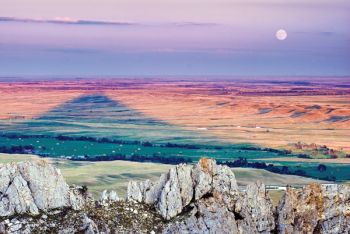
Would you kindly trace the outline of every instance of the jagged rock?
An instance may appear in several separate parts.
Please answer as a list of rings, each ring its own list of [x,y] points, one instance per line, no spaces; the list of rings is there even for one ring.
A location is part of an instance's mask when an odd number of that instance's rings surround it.
[[[157,208],[159,212],[164,218],[169,220],[171,218],[175,216],[180,213],[181,213],[183,207],[179,182],[177,174],[177,168],[171,168],[169,174],[169,178],[164,187],[161,193],[161,195],[158,203]]]
[[[202,158],[198,163],[196,167],[192,169],[192,179],[195,186],[194,185],[195,194],[194,199],[197,200],[201,198],[204,195],[212,191],[213,175],[215,174],[216,170],[216,165],[214,160],[210,160],[205,158]]]
[[[69,196],[69,203],[71,208],[75,210],[79,210],[83,209],[86,205],[87,204],[92,203],[94,200],[91,194],[89,194],[86,190],[86,188],[79,186],[72,186],[70,187]]]
[[[182,203],[182,207],[184,207],[188,205],[191,201],[193,197],[194,187],[192,179],[192,167],[184,164],[180,164],[175,167],[177,176],[178,184],[180,191],[180,195]]]
[[[144,197],[142,189],[143,187],[143,183],[139,183],[134,181],[129,181],[127,189],[127,200],[130,201],[142,202]]]
[[[171,223],[164,229],[163,233],[220,233],[227,234],[231,233],[236,234],[238,233],[237,225],[234,213],[228,210],[224,203],[219,203],[212,197],[209,198],[205,198],[196,203],[190,212],[189,216],[183,220],[179,221],[175,221]]]
[[[189,165],[181,164],[174,167],[160,177],[158,181],[130,182],[128,188],[126,201],[120,200],[114,191],[102,191],[99,203],[94,203],[86,188],[77,186],[68,187],[59,171],[45,162],[21,163],[13,163],[0,166],[0,233],[11,233],[16,234],[35,233],[149,233],[153,230],[157,233],[224,233],[251,234],[286,233],[350,233],[350,187],[343,185],[326,185],[312,184],[300,189],[288,188],[275,213],[264,184],[258,181],[249,185],[243,190],[239,190],[233,171],[226,166],[218,165],[214,160],[202,159],[195,165]]]
[[[235,176],[233,172],[229,167],[220,165],[215,167],[217,168],[216,169],[215,176],[213,176],[213,186],[214,192],[221,193],[221,194],[226,193],[232,195],[233,195],[237,194],[239,190]]]
[[[111,190],[108,197],[109,201],[113,202],[121,200],[119,198],[119,197],[116,192],[112,190],[112,192]]]
[[[179,222],[173,222],[165,229],[164,233],[243,233],[270,233],[274,231],[275,226],[272,203],[266,191],[263,183],[259,182],[249,185],[245,192],[239,192],[233,173],[225,167],[221,166],[214,167],[217,173],[213,175],[213,188],[207,192],[204,197],[197,200],[193,204],[192,211],[185,215],[186,219]]]
[[[306,186],[302,189],[287,188],[286,192],[279,204],[277,211],[278,214],[277,225],[278,232],[283,234],[288,233],[338,233],[350,233],[350,186],[333,184],[327,185],[322,185],[314,183]]]
[[[104,206],[108,205],[108,194],[107,190],[105,190],[100,193],[99,202],[101,205],[106,205]]]
[[[243,212],[242,215],[247,217],[248,223],[240,222],[239,229],[246,230],[246,226],[253,225],[251,229],[257,233],[270,232],[274,227],[272,205],[266,194],[264,185],[261,182],[248,188],[246,194],[240,194],[234,174],[231,169],[226,166],[216,165],[216,161],[203,158],[194,166],[189,166],[182,164],[170,169],[168,174],[163,176],[162,183],[158,182],[157,191],[160,190],[160,196],[153,199],[153,204],[164,219],[169,220],[182,212],[190,203],[198,201],[205,196],[213,196],[218,204],[220,203],[232,212]],[[145,194],[153,189],[153,184],[145,182],[129,182],[128,194],[129,200],[134,200],[140,202],[145,201]],[[247,203],[252,202],[252,207]],[[161,188],[159,184],[165,184]],[[261,206],[256,209],[255,205]],[[164,183],[164,178],[166,178],[166,182]],[[261,215],[261,218],[255,217]]]
[[[141,182],[130,181],[127,188],[127,193],[126,200],[129,201],[143,202],[147,204],[155,204],[158,200],[162,191],[163,188],[168,179],[168,174],[162,174],[157,182],[154,183],[149,180],[148,180]]]
[[[80,231],[84,231],[85,234],[98,234],[100,233],[98,228],[94,221],[91,219],[85,214],[84,214],[82,218],[82,226],[80,230]]]
[[[38,214],[39,210],[46,211],[57,208],[68,207],[72,207],[78,210],[83,204],[83,199],[80,193],[70,190],[59,170],[50,165],[44,161],[38,161],[34,162],[25,162],[5,164],[0,164],[0,216],[10,216],[16,214],[21,214],[26,213],[34,215]]]
[[[99,203],[104,206],[108,206],[111,202],[114,202],[119,201],[119,198],[116,192],[114,191],[113,190],[108,193],[107,189],[106,191],[105,189],[104,191],[100,193]]]
[[[235,205],[235,213],[239,215],[238,228],[240,233],[271,233],[275,228],[275,223],[273,211],[273,206],[271,200],[266,191],[265,186],[260,180],[258,182],[248,185],[245,192],[241,195],[239,199]]]

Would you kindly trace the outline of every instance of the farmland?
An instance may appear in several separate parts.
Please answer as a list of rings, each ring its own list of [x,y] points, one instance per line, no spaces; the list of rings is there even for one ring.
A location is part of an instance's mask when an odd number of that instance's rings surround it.
[[[321,161],[304,162],[301,158],[342,160],[350,155],[350,93],[347,79],[339,78],[310,78],[307,83],[300,78],[291,78],[287,81],[276,78],[262,79],[247,82],[243,79],[162,79],[138,79],[110,79],[31,81],[5,82],[0,83],[0,147],[6,152],[34,153],[45,157],[92,161],[107,159],[124,159],[128,160],[144,158],[149,162],[158,157],[171,163],[174,159],[194,161],[203,156],[215,158],[220,161],[229,161],[245,158],[253,162],[258,159],[269,164],[275,164],[279,172],[284,167],[288,167],[288,173],[303,171],[303,175],[317,178],[344,181],[349,179],[350,164],[332,164],[326,161],[327,170],[321,172],[317,169]],[[274,158],[292,158],[293,161],[274,160]]]

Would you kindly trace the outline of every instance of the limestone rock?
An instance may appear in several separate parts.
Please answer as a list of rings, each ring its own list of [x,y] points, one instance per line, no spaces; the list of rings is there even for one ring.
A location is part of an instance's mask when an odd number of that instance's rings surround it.
[[[225,166],[216,165],[215,160],[212,160],[203,158],[194,166],[182,164],[170,169],[168,173],[164,175],[154,184],[149,181],[139,182],[129,182],[127,196],[127,200],[131,200],[139,202],[144,202],[148,204],[153,204],[162,216],[168,220],[174,217],[183,211],[184,208],[190,204],[190,202],[200,200],[203,196],[216,192],[218,196],[220,196],[225,193],[232,195],[238,193],[238,187],[233,173],[231,169]]]
[[[160,177],[158,181],[129,182],[126,201],[120,200],[116,192],[104,190],[101,194],[99,202],[95,203],[88,193],[86,187],[73,186],[69,187],[58,170],[44,162],[29,162],[5,164],[0,164],[0,233],[91,233],[149,233],[153,230],[157,233],[212,233],[257,234],[280,233],[284,234],[313,233],[350,233],[350,186],[333,184],[329,185],[312,184],[300,189],[288,188],[277,209],[274,209],[264,184],[258,181],[249,185],[244,189],[239,189],[233,172],[229,167],[216,164],[214,160],[202,159],[195,165],[189,165],[181,164],[174,167]]]
[[[228,212],[243,212],[242,215],[247,217],[248,223],[240,222],[240,227],[243,231],[246,226],[253,225],[252,230],[257,233],[262,233],[271,231],[274,227],[272,207],[271,202],[266,194],[264,185],[260,182],[254,186],[248,187],[247,194],[240,194],[234,174],[231,169],[226,166],[219,165],[213,160],[202,158],[195,167],[182,164],[170,169],[168,173],[159,180],[155,185],[147,181],[143,182],[130,182],[128,189],[128,199],[140,202],[145,202],[154,205],[159,213],[164,219],[169,220],[186,210],[190,204],[200,206],[197,202],[206,197],[213,197],[220,206],[227,208]],[[153,193],[152,199],[147,198],[148,191],[158,191]]]
[[[127,189],[127,195],[126,199],[129,201],[131,201],[142,202],[144,197],[143,194],[142,187],[143,189],[143,184],[135,181],[129,181]]]
[[[308,185],[301,189],[288,188],[284,196],[280,202],[277,211],[278,215],[277,224],[278,233],[340,233],[350,233],[350,187],[348,186],[335,184],[325,185],[315,184]]]
[[[0,164],[0,217],[26,213],[34,215],[38,214],[40,210],[45,211],[52,209],[66,207],[71,207],[78,209],[82,207],[83,199],[80,193],[70,190],[59,170],[50,165],[44,161],[37,161],[35,162],[25,162],[5,164]]]
[[[258,182],[248,185],[245,192],[243,193],[237,201],[235,207],[235,213],[239,215],[238,228],[240,233],[271,233],[275,228],[275,223],[273,211],[273,206],[271,200],[266,191],[265,186],[262,182],[258,181]]]
[[[169,174],[169,179],[166,183],[161,193],[161,194],[157,207],[159,212],[164,218],[169,220],[170,219],[180,213],[181,213],[183,207],[182,204],[181,192],[180,189],[179,180],[177,176],[177,172],[176,168],[171,168]]]
[[[163,233],[210,233],[237,234],[238,232],[237,225],[234,213],[228,210],[226,206],[222,203],[219,203],[212,197],[203,199],[196,203],[192,209],[189,216],[183,220],[170,223],[164,230]]]
[[[99,203],[104,206],[108,206],[110,203],[114,202],[119,201],[119,198],[116,192],[114,191],[113,190],[108,193],[107,189],[106,191],[105,189],[104,191],[100,193]]]
[[[110,192],[108,197],[109,201],[113,202],[118,201],[120,200],[118,194],[114,191],[113,190],[111,191]]]
[[[80,230],[80,231],[84,231],[85,234],[98,234],[100,233],[98,228],[94,221],[88,217],[88,216],[84,214],[82,218],[82,226]]]
[[[207,158],[202,158],[198,163],[196,167],[194,168],[192,172],[193,176],[192,178],[195,185],[194,190],[195,188],[195,200],[199,199],[206,194],[212,191],[213,175],[215,174],[216,170],[216,165],[214,160],[206,159]]]
[[[95,202],[92,196],[92,195],[87,192],[87,187],[77,186],[73,185],[75,186],[71,186],[69,192],[69,203],[71,208],[75,210],[80,210],[84,208],[87,204]]]
[[[194,187],[192,176],[192,167],[190,166],[186,166],[185,164],[181,164],[176,166],[176,173],[178,182],[178,186],[180,190],[180,195],[182,203],[182,207],[184,207],[188,205],[191,201],[193,197]]]
[[[17,166],[20,174],[27,183],[30,190],[35,203],[39,210],[47,210],[61,207],[65,206],[69,206],[69,201],[68,197],[69,191],[69,187],[66,183],[60,171],[44,161],[39,161],[36,163],[18,163]]]

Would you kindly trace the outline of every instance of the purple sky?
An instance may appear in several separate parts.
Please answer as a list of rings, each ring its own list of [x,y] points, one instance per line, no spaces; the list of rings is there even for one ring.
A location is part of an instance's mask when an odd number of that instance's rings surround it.
[[[350,75],[350,2],[346,0],[296,0],[292,1],[280,0],[143,0],[135,0],[2,0],[0,8],[0,76],[61,75],[87,76],[94,75],[255,75]],[[289,33],[287,39],[283,41],[276,40],[275,33],[281,27]]]

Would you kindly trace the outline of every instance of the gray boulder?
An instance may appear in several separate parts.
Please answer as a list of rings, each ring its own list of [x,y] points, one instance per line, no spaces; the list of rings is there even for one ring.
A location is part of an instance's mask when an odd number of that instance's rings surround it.
[[[246,187],[246,191],[242,193],[238,199],[235,204],[235,213],[239,215],[240,219],[237,220],[238,228],[240,233],[263,233],[267,234],[273,232],[275,228],[275,223],[273,211],[274,209],[271,200],[266,191],[265,186],[262,182],[258,181],[257,183],[250,184]]]
[[[9,216],[16,214],[23,214],[25,213],[34,215],[38,214],[40,210],[43,211],[64,207],[70,207],[74,209],[80,209],[83,205],[85,198],[78,189],[70,189],[59,170],[44,161],[37,161],[35,162],[25,162],[5,164],[0,164],[0,217]]]
[[[238,231],[236,219],[235,214],[229,210],[223,203],[219,203],[212,197],[202,199],[190,207],[192,209],[189,214],[185,219],[177,220],[169,224],[163,231],[163,233],[219,233],[228,234],[230,233],[235,234],[239,233]]]
[[[99,204],[103,206],[108,206],[109,204],[120,200],[116,192],[114,191],[113,190],[108,193],[108,192],[109,191],[105,190],[100,193]]]
[[[196,230],[205,233],[207,229],[215,230],[215,228],[226,230],[236,230],[242,233],[270,233],[274,228],[274,220],[272,204],[265,190],[265,186],[261,182],[248,186],[246,192],[242,193],[238,189],[237,183],[234,174],[231,169],[226,166],[217,165],[215,160],[202,158],[197,165],[186,165],[182,164],[170,169],[166,176],[162,176],[161,180],[157,182],[157,189],[155,189],[153,183],[139,182],[130,182],[128,190],[128,199],[140,202],[144,202],[147,191],[156,190],[150,204],[154,205],[159,213],[164,219],[169,220],[190,209],[192,209],[188,218],[174,226],[174,222],[169,226],[166,232],[173,230],[186,232],[186,228]],[[213,221],[218,217],[226,221],[217,223]],[[231,224],[227,226],[223,225],[227,221]],[[196,222],[198,225],[194,226]]]
[[[287,188],[287,190],[280,202],[277,211],[278,214],[277,225],[278,232],[283,234],[288,233],[334,233],[350,233],[350,186],[332,184],[326,185],[322,185],[314,183],[306,186],[301,189]]]

